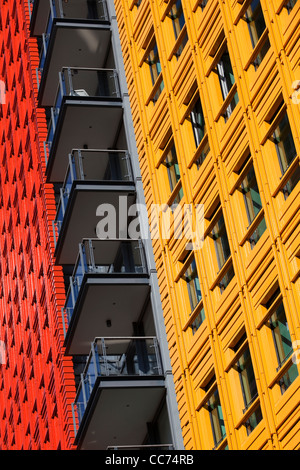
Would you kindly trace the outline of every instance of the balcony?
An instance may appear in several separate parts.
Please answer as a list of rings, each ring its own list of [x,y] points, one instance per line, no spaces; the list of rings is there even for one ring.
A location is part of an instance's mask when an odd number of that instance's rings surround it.
[[[137,322],[141,313],[149,298],[149,282],[145,256],[141,240],[115,240],[84,239],[80,245],[78,257],[70,280],[70,284],[62,314],[65,337],[65,345],[67,354],[75,354],[84,355],[89,353],[91,339],[97,331],[102,335],[112,336],[131,335],[133,329],[132,322]]]
[[[69,163],[64,182],[60,190],[60,199],[58,205],[56,217],[53,223],[54,240],[56,249],[55,253],[57,262],[64,265],[74,264],[77,256],[79,243],[85,238],[93,238],[96,234],[96,226],[99,219],[97,215],[97,208],[103,204],[115,211],[116,217],[120,220],[118,215],[120,203],[120,198],[123,198],[122,202],[129,206],[135,202],[135,191],[129,155],[127,151],[101,150],[93,150],[75,149],[69,156]],[[128,218],[123,216],[123,223],[116,225],[119,233],[127,229]],[[114,238],[118,237],[115,231]]]
[[[56,92],[56,80],[58,72],[66,65],[70,67],[75,67],[79,64],[83,67],[104,67],[110,50],[111,32],[107,14],[106,5],[104,1],[78,1],[63,2],[60,0],[51,0],[49,10],[48,22],[45,30],[41,32],[40,62],[37,71],[37,78],[39,90],[38,96],[39,106],[53,106]],[[90,7],[91,13],[87,12]],[[91,9],[94,4],[94,11]]]
[[[79,21],[94,22],[98,24],[103,21],[108,21],[108,14],[106,0],[74,0],[70,1],[60,0],[32,0],[34,1],[28,0],[29,8],[31,3],[33,4],[30,21],[30,31],[33,36],[41,36],[43,33],[51,31],[52,24],[58,19],[62,19],[66,21]]]
[[[54,107],[51,108],[51,116],[49,120],[47,139],[44,146],[47,165],[46,172],[49,182],[63,182],[67,165],[68,165],[67,156],[73,148],[92,148],[97,149],[114,148],[122,117],[122,104],[117,74],[114,69],[83,68],[74,68],[64,67],[59,74],[59,83]]]
[[[83,450],[94,450],[105,449],[112,444],[133,445],[142,444],[147,434],[147,423],[151,422],[165,394],[163,375],[157,339],[153,337],[109,337],[107,338],[96,338],[92,345],[76,396],[75,401],[72,406],[75,432],[75,443]]]

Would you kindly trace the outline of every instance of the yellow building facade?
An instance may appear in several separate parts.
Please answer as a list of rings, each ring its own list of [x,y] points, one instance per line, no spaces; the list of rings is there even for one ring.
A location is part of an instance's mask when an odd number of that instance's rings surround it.
[[[161,214],[160,223],[152,229],[152,239],[185,449],[300,449],[300,384],[298,352],[300,344],[300,213],[299,209],[300,137],[300,3],[296,0],[115,0],[115,5],[145,197],[150,221],[153,205],[171,207],[174,218],[168,237],[163,231]],[[203,207],[203,244],[190,247],[185,237],[175,236],[183,221],[178,216],[187,205],[194,214],[197,207]]]

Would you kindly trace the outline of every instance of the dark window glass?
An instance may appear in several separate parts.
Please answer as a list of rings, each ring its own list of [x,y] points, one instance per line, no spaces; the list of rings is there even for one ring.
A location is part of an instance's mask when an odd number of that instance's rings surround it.
[[[219,396],[218,389],[216,389],[206,404],[206,406],[209,412],[211,425],[213,436],[215,447],[225,438],[226,434],[223,416],[220,400]]]
[[[220,270],[224,264],[231,254],[227,234],[223,215],[222,213],[213,228],[211,234],[214,241],[217,259]]]
[[[191,309],[191,311],[193,311],[198,303],[201,301],[202,297],[196,264],[194,259],[193,259],[185,272],[183,277],[187,284],[188,291]]]
[[[192,126],[196,147],[198,147],[204,136],[206,131],[206,129],[203,112],[201,104],[200,99],[198,98],[190,114],[190,118]]]
[[[297,154],[292,133],[290,126],[288,117],[286,112],[275,130],[273,136],[276,147],[277,153],[282,174],[286,171],[289,166],[296,156]]]
[[[253,368],[249,348],[247,348],[240,357],[237,363],[237,369],[239,373],[240,380],[244,402],[246,409],[250,405],[252,401],[256,398],[257,394],[257,388]]]

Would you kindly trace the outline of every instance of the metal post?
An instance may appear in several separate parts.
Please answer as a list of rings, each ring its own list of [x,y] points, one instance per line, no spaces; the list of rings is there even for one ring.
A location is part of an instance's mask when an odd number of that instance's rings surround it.
[[[56,247],[57,242],[56,235],[56,231],[55,220],[52,221],[52,225],[54,240],[54,246]]]
[[[93,243],[91,239],[88,239],[89,250],[90,258],[90,264],[92,268],[92,269],[95,273],[96,267],[94,255],[94,250]]]
[[[76,437],[77,431],[76,421],[75,408],[76,404],[74,403],[71,404],[72,409],[72,413],[73,419],[74,431]]]
[[[100,338],[101,342],[102,352],[103,362],[104,360],[105,374],[107,376],[109,376],[108,361],[107,362],[106,351],[105,342],[104,338]]]
[[[80,149],[77,150],[78,154],[78,162],[80,175],[80,179],[83,180],[85,179],[84,176],[83,164],[83,160],[82,153]]]
[[[158,342],[156,337],[154,337],[153,340],[153,344],[155,352],[157,363],[158,374],[161,375],[163,374],[162,366],[160,358],[160,353],[158,345]]]

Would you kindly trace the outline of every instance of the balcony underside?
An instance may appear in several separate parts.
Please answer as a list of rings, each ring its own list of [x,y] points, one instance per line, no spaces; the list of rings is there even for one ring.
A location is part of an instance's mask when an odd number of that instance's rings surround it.
[[[110,42],[111,33],[109,25],[85,24],[81,20],[75,21],[56,20],[53,26],[50,40],[47,51],[47,56],[42,74],[38,96],[39,107],[54,106],[57,90],[58,74],[64,66],[73,67],[104,67],[105,62],[108,54]]]
[[[127,380],[105,379],[98,380],[94,386],[95,392],[90,398],[88,407],[83,420],[76,436],[75,442],[80,450],[105,450],[107,446],[116,445],[131,445],[142,444],[147,434],[147,423],[152,422],[156,412],[165,394],[164,381],[159,376],[154,379],[144,378]]]
[[[107,149],[114,147],[121,123],[123,111],[122,105],[120,99],[103,101],[89,98],[73,99],[67,98],[62,106],[48,160],[46,172],[47,178],[49,182],[63,182],[68,164],[68,155],[73,149],[78,148]]]
[[[31,34],[34,36],[40,36],[46,31],[50,9],[50,4],[49,0],[36,0],[33,6],[30,27]]]
[[[94,238],[97,236],[96,231],[96,226],[100,219],[96,214],[97,207],[103,204],[108,204],[113,209],[114,207],[118,223],[119,217],[119,210],[120,196],[129,208],[134,203],[136,197],[134,184],[125,182],[112,184],[106,182],[90,183],[84,183],[74,183],[71,191],[63,221],[57,242],[55,253],[56,263],[60,265],[71,265],[75,263],[78,252],[78,244],[85,238]],[[121,226],[116,223],[116,233],[112,234],[114,238],[118,238],[119,229]],[[127,228],[127,218],[124,217],[124,224]]]
[[[117,275],[87,276],[86,280],[80,291],[69,326],[65,340],[66,354],[73,355],[85,355],[89,354],[91,346],[91,342],[95,337],[100,335],[107,336],[130,336],[133,332],[133,322],[137,322],[149,297],[150,289],[148,276],[133,274],[120,276]],[[106,320],[110,320],[110,325],[109,327]]]

